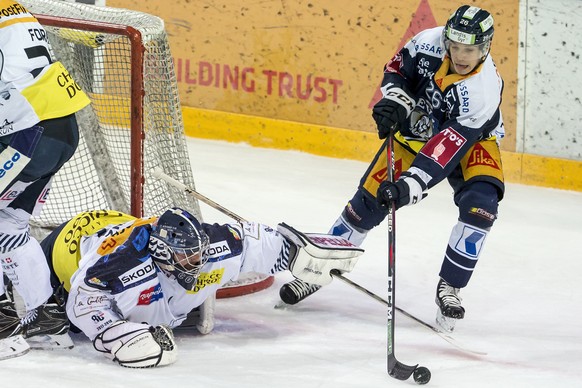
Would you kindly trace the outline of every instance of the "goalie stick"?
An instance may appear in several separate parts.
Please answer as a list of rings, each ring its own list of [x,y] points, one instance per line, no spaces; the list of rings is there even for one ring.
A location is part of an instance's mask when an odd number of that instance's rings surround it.
[[[406,380],[417,370],[418,364],[413,367],[401,363],[397,361],[394,355],[394,329],[393,324],[394,308],[394,304],[389,304],[388,317],[388,372],[391,376],[401,380]],[[215,202],[191,188],[164,173],[161,168],[157,167],[151,172],[154,177],[165,181],[169,184],[192,195],[201,201],[239,222],[245,222],[244,218]],[[388,141],[390,155],[392,155],[392,139],[390,136]],[[394,281],[393,276],[389,280],[389,293]],[[388,168],[389,174],[391,180],[393,173],[391,168]],[[392,210],[390,213],[393,217],[395,208],[394,204],[392,204]],[[390,237],[390,230],[389,233],[389,243],[394,241]],[[394,295],[392,289],[392,301]],[[389,264],[389,273],[391,268]]]
[[[480,356],[484,356],[488,353],[470,349],[459,343],[455,338],[448,335],[439,330],[437,327],[429,323],[399,307],[395,305],[395,310],[429,330],[433,332],[453,346],[459,350],[468,353]],[[389,307],[388,301],[376,294],[344,276],[336,272],[332,275],[345,283],[362,292],[383,304]]]
[[[391,202],[388,207],[388,214],[387,218],[388,222],[388,296],[387,303],[388,307],[387,322],[387,371],[390,376],[400,380],[406,380],[418,369],[427,369],[417,364],[413,366],[404,364],[397,360],[395,353],[395,342],[394,338],[395,332],[395,261],[395,216],[396,206],[394,202]],[[393,136],[391,133],[386,140],[387,172],[387,181],[394,182],[394,159]],[[428,371],[430,380],[430,372]]]
[[[165,181],[169,184],[180,190],[184,191],[217,210],[239,222],[247,222],[244,218],[231,211],[193,189],[164,173],[161,168],[155,167],[152,172],[152,176]]]
[[[216,298],[223,298],[248,294],[262,290],[271,286],[275,278],[271,275],[265,277],[259,274],[250,272],[240,276],[236,283],[228,283],[218,290],[216,294]],[[152,176],[156,178],[164,181],[170,185],[191,195],[204,203],[230,217],[239,223],[247,222],[247,220],[193,189],[164,173],[161,168],[155,167],[152,171]],[[238,283],[246,278],[247,284]],[[206,323],[203,327],[207,327]]]

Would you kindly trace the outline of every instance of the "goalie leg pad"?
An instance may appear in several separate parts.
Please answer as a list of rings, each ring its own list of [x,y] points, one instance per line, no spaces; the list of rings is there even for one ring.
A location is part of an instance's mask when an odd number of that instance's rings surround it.
[[[93,342],[94,348],[122,366],[133,368],[148,368],[172,364],[177,360],[177,346],[170,328],[162,325],[155,328],[146,324],[139,324],[121,320],[115,323],[105,331],[97,336]]]
[[[278,224],[278,231],[298,248],[295,257],[290,259],[290,263],[289,268],[294,276],[308,283],[315,284],[323,286],[328,284],[333,280],[330,272],[337,271],[340,273],[349,272],[353,269],[359,257],[364,251],[362,248],[357,247],[345,238],[326,234],[303,233],[298,231],[285,223]]]

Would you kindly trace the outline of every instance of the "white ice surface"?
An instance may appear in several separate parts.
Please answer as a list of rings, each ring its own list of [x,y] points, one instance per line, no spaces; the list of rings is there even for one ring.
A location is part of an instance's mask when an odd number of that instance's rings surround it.
[[[432,371],[431,387],[582,387],[582,251],[582,193],[507,184],[506,198],[501,202],[499,215],[469,286],[462,293],[467,317],[457,325],[454,337],[468,347],[487,352],[488,356],[478,357],[461,353],[437,336],[401,315],[396,315],[396,357],[405,364],[422,364]],[[0,362],[1,387],[184,387],[365,388],[414,386],[412,379],[402,383],[386,374],[386,307],[337,280],[300,304],[284,310],[274,309],[280,285],[293,278],[286,273],[277,275],[274,286],[260,293],[216,302],[216,329],[206,336],[183,332],[177,334],[180,354],[176,365],[148,370],[132,370],[119,367],[93,350],[91,343],[82,336],[75,335],[76,348],[69,351],[31,351],[27,356]],[[305,232],[326,232],[356,188],[360,176],[367,167],[366,163],[319,157],[303,153],[254,148],[246,145],[191,139],[189,143],[197,190],[245,218],[272,225],[283,221]],[[434,293],[444,250],[457,215],[447,182],[438,185],[421,204],[397,211],[397,305],[431,322],[435,314]],[[365,251],[350,278],[384,297],[387,293],[387,229],[385,223],[371,232],[364,244]],[[229,218],[201,204],[205,222],[227,222]]]

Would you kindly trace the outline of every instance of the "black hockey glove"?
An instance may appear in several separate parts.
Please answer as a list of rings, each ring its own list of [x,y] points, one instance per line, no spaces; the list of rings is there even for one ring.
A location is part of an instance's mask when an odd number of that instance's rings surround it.
[[[416,105],[415,102],[405,91],[400,88],[392,88],[387,91],[385,97],[380,100],[374,107],[372,112],[372,116],[377,125],[379,139],[385,139],[391,132],[396,130],[396,126],[404,121],[410,114]]]
[[[376,197],[381,207],[386,207],[390,206],[391,202],[395,202],[396,210],[404,206],[415,204],[427,196],[424,192],[427,188],[427,186],[418,175],[405,171],[395,183],[384,181],[380,184]]]

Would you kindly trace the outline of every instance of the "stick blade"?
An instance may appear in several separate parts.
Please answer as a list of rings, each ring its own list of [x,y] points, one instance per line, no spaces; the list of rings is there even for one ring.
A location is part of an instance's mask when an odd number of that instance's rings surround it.
[[[388,373],[390,376],[399,380],[407,380],[411,376],[418,366],[419,365],[410,366],[402,363],[397,360],[393,357],[388,361]]]

